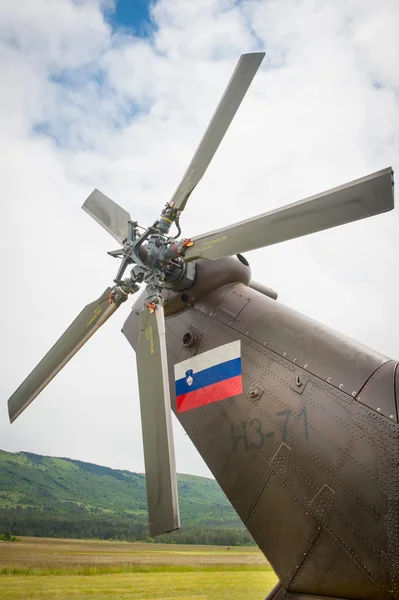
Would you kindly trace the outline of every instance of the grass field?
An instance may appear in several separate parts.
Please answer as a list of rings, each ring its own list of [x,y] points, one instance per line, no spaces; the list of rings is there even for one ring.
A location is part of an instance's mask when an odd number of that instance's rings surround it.
[[[114,600],[118,599],[195,600],[216,599],[225,600],[262,600],[278,580],[259,550],[253,547],[236,547],[196,546],[56,539],[22,538],[20,542],[10,543],[0,543],[0,599],[15,600],[59,599],[66,600],[84,598]]]

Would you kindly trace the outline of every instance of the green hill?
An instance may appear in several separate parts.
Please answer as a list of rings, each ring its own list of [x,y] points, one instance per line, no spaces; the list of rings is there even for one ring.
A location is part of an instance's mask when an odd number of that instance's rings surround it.
[[[105,467],[65,458],[54,458],[25,452],[11,453],[0,450],[0,533],[8,531],[15,534],[36,536],[142,540],[148,539],[145,479],[144,475]],[[229,545],[240,543],[251,543],[251,539],[216,481],[192,475],[178,475],[179,501],[181,516],[182,530],[162,537],[162,541],[196,543],[218,543]]]

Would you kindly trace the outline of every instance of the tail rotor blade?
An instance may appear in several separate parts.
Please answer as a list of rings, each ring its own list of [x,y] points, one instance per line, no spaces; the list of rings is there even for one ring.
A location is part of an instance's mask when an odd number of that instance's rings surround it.
[[[10,421],[14,421],[48,384],[86,342],[107,320],[118,308],[119,304],[109,303],[111,288],[107,288],[97,300],[87,305],[41,361],[8,400],[8,406]]]
[[[95,189],[86,200],[81,208],[94,219],[109,233],[120,243],[122,244],[128,235],[128,223],[130,220],[130,214],[100,191]]]
[[[341,186],[298,202],[213,232],[209,232],[193,238],[193,245],[185,251],[184,260],[189,261],[199,258],[215,259],[275,244],[341,225],[389,211],[394,208],[393,185],[393,170],[388,168]]]
[[[171,200],[177,210],[183,211],[190,195],[205,173],[225,134],[237,111],[266,53],[251,53],[242,55],[228,85],[188,168]]]
[[[145,466],[150,535],[155,536],[180,528],[175,458],[172,427],[165,332],[164,313],[163,306],[157,305],[152,313],[145,307],[140,314],[140,330],[137,348],[137,361]]]

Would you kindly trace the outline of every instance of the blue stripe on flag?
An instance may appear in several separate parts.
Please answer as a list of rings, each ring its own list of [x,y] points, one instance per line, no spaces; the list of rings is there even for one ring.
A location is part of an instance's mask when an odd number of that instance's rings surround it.
[[[189,393],[202,388],[237,376],[241,374],[241,357],[216,365],[198,372],[193,372],[193,381],[191,386],[187,383],[186,378],[182,378],[176,381],[176,396],[178,396]]]

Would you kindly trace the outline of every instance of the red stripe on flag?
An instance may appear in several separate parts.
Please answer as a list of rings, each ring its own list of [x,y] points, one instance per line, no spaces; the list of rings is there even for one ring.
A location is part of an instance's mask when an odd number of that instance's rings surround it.
[[[215,402],[223,400],[242,393],[242,375],[238,375],[238,376],[219,382],[177,397],[177,412],[182,412]]]

